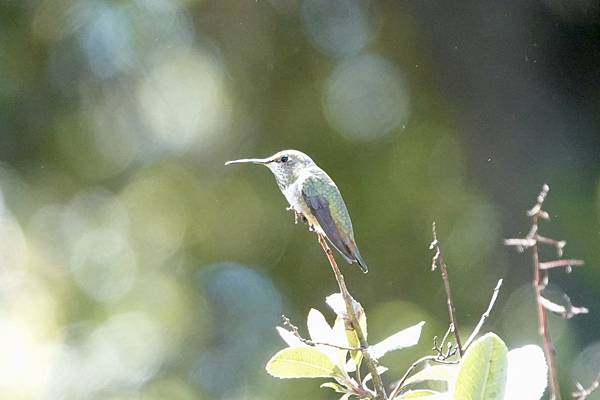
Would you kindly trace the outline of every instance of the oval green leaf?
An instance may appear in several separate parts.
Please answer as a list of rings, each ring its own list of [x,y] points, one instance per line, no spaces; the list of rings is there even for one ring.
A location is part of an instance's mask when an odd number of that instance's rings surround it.
[[[426,381],[441,381],[452,382],[455,380],[458,370],[458,365],[446,364],[440,365],[433,365],[426,368],[416,373],[407,379],[404,384],[406,385],[419,382]]]
[[[508,363],[507,356],[508,351],[503,341],[496,335],[492,333],[488,333],[472,343],[461,362],[455,386],[454,397],[455,400],[503,400],[504,396],[507,373],[507,367]]]
[[[290,347],[280,351],[273,356],[266,365],[266,369],[269,374],[278,378],[326,378],[330,377],[335,378],[344,378],[343,372],[334,363],[328,355],[318,349],[311,347]]]

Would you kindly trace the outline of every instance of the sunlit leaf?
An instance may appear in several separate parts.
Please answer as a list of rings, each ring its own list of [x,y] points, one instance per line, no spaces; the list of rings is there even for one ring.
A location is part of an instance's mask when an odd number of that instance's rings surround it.
[[[337,383],[333,382],[327,382],[320,385],[321,388],[328,388],[332,389],[336,392],[341,393],[346,393],[347,391],[343,386]]]
[[[338,316],[336,320],[332,329],[332,342],[338,346],[348,348],[350,347],[348,343],[346,332],[345,325],[343,318]],[[336,362],[341,368],[346,364],[346,360],[348,352],[347,350],[335,349],[337,357]]]
[[[329,343],[332,341],[333,335],[332,329],[321,312],[315,309],[311,309],[308,315],[307,322],[307,326],[311,339],[315,342],[320,342]]]
[[[504,396],[508,361],[507,355],[508,351],[503,341],[496,335],[492,333],[488,333],[475,341],[468,349],[461,362],[456,383],[454,395],[454,400],[503,400]]]
[[[421,320],[421,322],[411,327],[398,332],[369,348],[369,352],[371,356],[377,359],[383,356],[388,352],[413,346],[417,344],[419,340],[423,326],[425,322]]]
[[[436,364],[428,367],[418,372],[411,376],[405,381],[405,385],[425,381],[443,381],[450,382],[455,380],[458,372],[458,365],[444,364]]]
[[[508,351],[508,367],[505,400],[511,400],[515,399],[524,400],[539,400],[543,395],[548,383],[547,376],[548,369],[543,351],[539,346],[533,345],[528,345]]]
[[[343,296],[339,293],[334,293],[326,298],[326,302],[335,313],[339,316],[346,318],[347,314],[346,304],[344,301]],[[363,333],[367,340],[367,325],[366,316],[362,307],[357,301],[353,300],[353,305],[355,313],[359,321],[360,326]]]
[[[266,366],[267,372],[273,376],[279,378],[307,378],[328,377],[345,379],[345,375],[329,356],[317,348],[311,347],[290,347],[280,351],[271,358]]]
[[[355,371],[360,368],[361,363],[363,358],[362,351],[351,351],[351,357],[346,364],[346,371]],[[360,348],[361,346],[360,342],[356,333],[354,330],[345,330],[346,335],[348,344],[350,348]]]
[[[338,325],[335,330],[330,327],[322,313],[315,309],[311,309],[307,319],[307,325],[312,342],[318,343],[317,346],[320,350],[326,354],[341,368],[343,368],[346,360],[347,351],[337,347],[347,347],[347,341],[345,337],[345,329],[342,322],[342,326]],[[330,347],[329,344],[335,345]]]
[[[308,346],[302,342],[298,337],[291,332],[281,327],[276,327],[276,329],[279,334],[284,341],[291,347],[297,347]]]

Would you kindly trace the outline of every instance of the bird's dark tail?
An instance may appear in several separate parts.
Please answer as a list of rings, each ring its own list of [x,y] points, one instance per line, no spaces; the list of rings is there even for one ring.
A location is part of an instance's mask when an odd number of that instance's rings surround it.
[[[358,265],[362,271],[362,272],[366,274],[368,271],[368,267],[364,260],[358,251],[358,249],[357,248],[354,255]]]

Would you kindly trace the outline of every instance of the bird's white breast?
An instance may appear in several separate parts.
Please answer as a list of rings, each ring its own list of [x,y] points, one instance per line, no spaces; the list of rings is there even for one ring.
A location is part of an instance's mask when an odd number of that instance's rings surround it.
[[[308,221],[311,226],[318,232],[323,233],[323,232],[318,222],[310,210],[304,199],[302,192],[302,187],[305,179],[311,175],[307,173],[305,174],[301,174],[295,182],[287,187],[283,192],[284,195],[291,207],[298,213],[303,215]]]

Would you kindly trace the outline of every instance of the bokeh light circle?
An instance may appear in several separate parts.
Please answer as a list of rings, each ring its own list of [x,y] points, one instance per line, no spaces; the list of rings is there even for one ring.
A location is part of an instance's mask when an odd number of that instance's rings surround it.
[[[302,7],[303,21],[307,36],[315,47],[327,54],[334,56],[345,56],[357,54],[370,40],[373,36],[367,8],[364,2],[357,0],[305,0]]]
[[[326,116],[330,124],[343,135],[349,139],[368,140],[376,139],[389,135],[404,122],[408,119],[410,107],[408,86],[403,76],[395,66],[380,56],[374,55],[364,55],[349,59],[339,65],[327,82],[325,90],[324,105]]]

